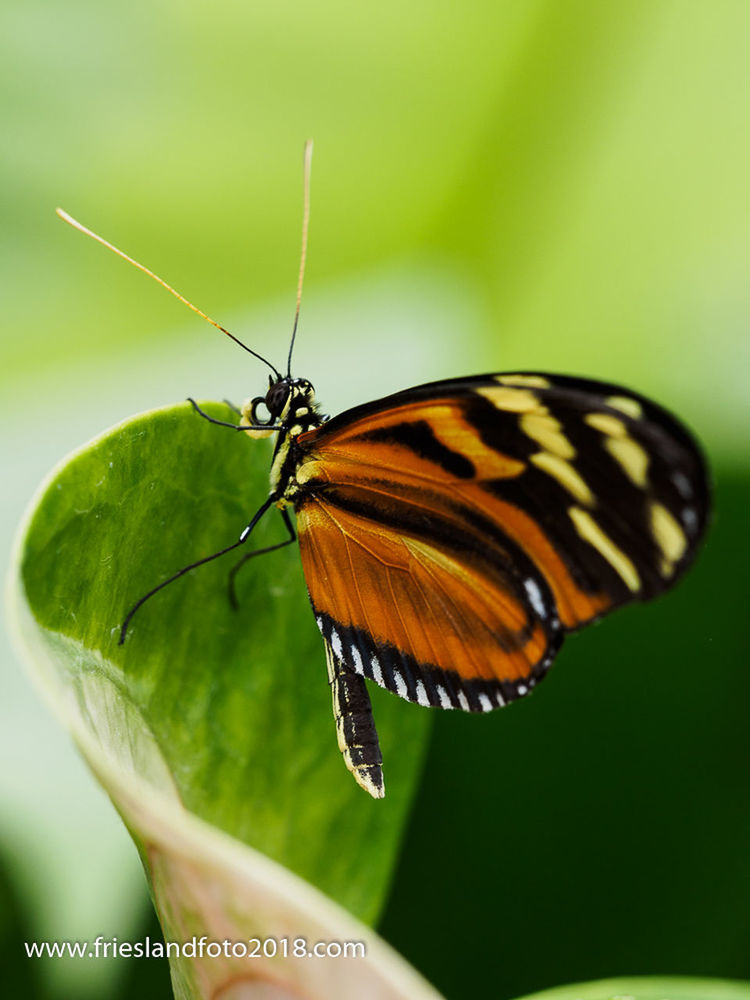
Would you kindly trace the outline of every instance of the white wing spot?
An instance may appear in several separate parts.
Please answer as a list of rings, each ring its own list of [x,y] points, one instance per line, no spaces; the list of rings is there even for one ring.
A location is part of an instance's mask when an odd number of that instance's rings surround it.
[[[352,662],[354,669],[357,674],[364,675],[364,669],[363,664],[359,650],[355,647],[352,646],[350,651]]]
[[[533,608],[539,617],[545,621],[548,616],[548,612],[545,606],[541,591],[537,583],[533,578],[529,577],[524,580],[524,587],[527,593],[530,602]]]
[[[332,649],[337,659],[342,660],[343,649],[340,637],[336,630],[332,630],[330,640]]]
[[[316,622],[318,627],[322,634],[324,632],[323,619],[319,616],[317,617],[316,618]]]
[[[466,696],[463,691],[459,691],[457,696],[459,705],[464,711],[470,711],[470,705]]]
[[[430,702],[423,683],[420,679],[416,685],[416,699],[419,704],[425,706],[429,706]]]
[[[483,712],[488,712],[494,708],[489,698],[484,692],[479,695],[479,702]]]
[[[400,698],[408,698],[408,693],[407,686],[403,677],[398,670],[394,669],[393,672],[393,677],[396,687],[396,692]]]
[[[687,499],[693,497],[693,490],[689,479],[682,471],[675,471],[672,475],[672,480],[677,490],[683,498]]]
[[[505,706],[506,702],[505,699],[499,690],[495,695],[495,699],[498,706],[501,707]]]
[[[517,691],[519,696],[523,696],[527,694],[529,688],[525,685],[521,684],[517,686]]]
[[[690,533],[694,533],[697,529],[698,525],[698,517],[695,509],[686,506],[682,511],[682,521],[686,528]]]
[[[373,655],[371,659],[372,678],[375,682],[382,686],[383,682],[383,679],[381,667],[377,658]]]
[[[435,689],[439,697],[440,705],[443,709],[451,709],[454,707],[448,695],[446,690],[442,685],[436,684]]]

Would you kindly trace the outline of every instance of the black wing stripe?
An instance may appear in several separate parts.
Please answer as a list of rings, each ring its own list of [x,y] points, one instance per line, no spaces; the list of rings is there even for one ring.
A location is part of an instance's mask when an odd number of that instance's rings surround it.
[[[403,422],[395,425],[368,431],[359,436],[359,440],[390,444],[408,448],[418,457],[429,460],[440,467],[444,471],[460,479],[472,479],[476,474],[476,469],[472,461],[466,456],[450,448],[436,437],[431,425],[425,420]]]

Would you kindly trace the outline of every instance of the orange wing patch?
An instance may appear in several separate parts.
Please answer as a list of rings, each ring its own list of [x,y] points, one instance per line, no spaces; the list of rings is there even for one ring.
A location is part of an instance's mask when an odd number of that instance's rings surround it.
[[[525,583],[512,571],[508,554],[496,550],[489,559],[485,542],[483,553],[470,543],[463,557],[403,528],[390,527],[352,509],[364,492],[335,490],[337,495],[308,500],[298,509],[297,522],[305,578],[321,630],[337,656],[346,660],[355,670],[412,701],[486,711],[526,692],[547,668],[559,644],[558,629],[552,618],[552,605],[543,581],[530,577]],[[546,624],[528,609],[532,593],[541,611],[549,612]],[[444,519],[449,534],[450,522]]]

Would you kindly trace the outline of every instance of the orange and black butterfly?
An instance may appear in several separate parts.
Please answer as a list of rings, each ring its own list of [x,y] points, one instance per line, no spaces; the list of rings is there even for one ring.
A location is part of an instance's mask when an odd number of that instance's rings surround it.
[[[122,625],[122,642],[131,618],[145,600],[186,571],[244,545],[261,517],[275,505],[288,531],[287,545],[298,536],[304,573],[313,610],[325,646],[339,746],[357,782],[374,797],[383,797],[382,758],[365,680],[423,706],[488,713],[530,692],[547,673],[566,635],[629,601],[651,599],[671,587],[692,562],[706,525],[709,502],[706,467],[696,442],[677,420],[658,405],[620,386],[592,380],[533,372],[483,375],[429,383],[356,407],[329,419],[320,414],[310,381],[291,376],[291,347],[286,375],[261,358],[272,370],[266,394],[247,401],[238,413],[239,422],[222,424],[252,436],[276,434],[269,496],[234,544],[179,571],[138,601]],[[307,229],[309,156],[307,151],[305,233]],[[66,220],[102,241],[61,212]],[[269,549],[248,552],[244,560]]]

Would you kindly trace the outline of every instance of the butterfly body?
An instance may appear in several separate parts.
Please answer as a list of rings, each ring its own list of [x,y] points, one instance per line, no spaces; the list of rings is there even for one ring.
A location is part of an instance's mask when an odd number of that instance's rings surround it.
[[[324,640],[340,749],[359,784],[376,797],[383,796],[382,760],[365,681],[370,680],[406,699],[425,706],[488,712],[528,693],[546,674],[566,634],[631,601],[648,599],[669,588],[691,562],[706,523],[708,496],[706,468],[694,440],[671,415],[645,398],[604,382],[538,373],[509,373],[449,380],[412,388],[354,408],[328,420],[319,414],[310,382],[288,376],[271,381],[267,395],[248,402],[241,413],[250,435],[262,434],[259,404],[264,403],[270,415],[266,424],[276,435],[269,499],[283,510],[294,507],[304,572],[315,617]]]

